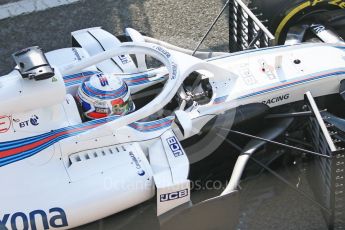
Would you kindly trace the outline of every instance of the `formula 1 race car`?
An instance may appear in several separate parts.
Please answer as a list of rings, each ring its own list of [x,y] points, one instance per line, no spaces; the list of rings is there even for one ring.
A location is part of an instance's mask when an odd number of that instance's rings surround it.
[[[317,200],[322,205],[329,228],[343,227],[345,223],[343,191],[344,175],[345,120],[342,105],[345,98],[345,45],[340,24],[345,17],[343,10],[323,8],[324,1],[294,2],[302,12],[287,11],[266,28],[242,1],[234,0],[226,3],[230,10],[230,49],[233,53],[191,51],[145,36],[133,29],[127,27],[125,34],[117,37],[98,27],[72,32],[72,48],[65,48],[44,53],[39,47],[29,47],[13,54],[17,65],[11,73],[0,78],[0,176],[3,182],[1,188],[0,229],[63,229],[77,227],[123,211],[156,198],[155,215],[140,221],[148,229],[235,229],[238,223],[240,198],[239,185],[248,160],[259,149],[269,144],[293,154],[320,162],[312,174]],[[232,172],[231,179],[220,195],[193,204],[191,182],[209,172],[228,176]],[[209,161],[218,148],[239,156],[223,168],[217,160]],[[343,1],[327,1],[328,6],[344,8]],[[276,44],[286,44],[282,46],[263,47],[274,44],[274,38],[270,31],[278,30]],[[269,171],[269,163],[254,161]],[[225,149],[220,147],[225,140],[231,145]],[[268,17],[266,8],[261,6],[263,15]],[[311,10],[305,15],[309,6],[319,7]],[[320,16],[321,21],[314,22],[315,15]],[[133,229],[128,222],[124,229]],[[284,142],[277,141],[284,135]],[[261,1],[250,4],[265,4]],[[267,159],[273,156],[267,152]]]

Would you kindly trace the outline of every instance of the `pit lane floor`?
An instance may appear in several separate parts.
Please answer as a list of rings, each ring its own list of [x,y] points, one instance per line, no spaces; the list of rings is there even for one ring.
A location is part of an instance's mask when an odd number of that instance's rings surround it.
[[[279,180],[268,173],[264,172],[258,177],[251,178],[241,183],[241,210],[239,222],[236,230],[319,230],[326,230],[327,226],[318,207],[301,195]],[[155,201],[154,199],[138,206],[120,213],[84,226],[77,228],[77,230],[91,230],[95,229],[104,230],[125,230],[129,229],[134,230],[141,230],[143,229],[158,230],[159,223],[153,217],[155,214]],[[299,165],[297,164],[289,168],[277,170],[275,171],[278,173],[296,186],[300,190],[311,196],[313,196],[306,178],[306,171]],[[214,188],[203,188],[192,193],[192,197],[193,203],[197,203],[203,200],[219,195],[223,190],[219,187],[220,183],[216,182]]]

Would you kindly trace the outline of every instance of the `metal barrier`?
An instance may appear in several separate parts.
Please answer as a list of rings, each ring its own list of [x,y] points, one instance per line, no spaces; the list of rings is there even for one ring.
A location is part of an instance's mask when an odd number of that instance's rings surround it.
[[[229,48],[230,52],[234,52],[241,51],[249,49],[267,47],[273,43],[274,37],[271,33],[245,4],[240,0],[230,0],[229,3]]]
[[[345,229],[345,193],[344,189],[345,183],[345,149],[344,151],[345,142],[336,136],[343,132],[335,126],[331,124],[330,120],[333,115],[325,113],[320,113],[311,94],[307,93],[306,101],[309,108],[315,116],[310,116],[309,121],[309,134],[312,140],[315,152],[316,151],[332,158],[329,159],[320,157],[317,157],[311,169],[311,173],[309,173],[308,178],[314,194],[317,200],[325,209],[321,209],[329,229]]]

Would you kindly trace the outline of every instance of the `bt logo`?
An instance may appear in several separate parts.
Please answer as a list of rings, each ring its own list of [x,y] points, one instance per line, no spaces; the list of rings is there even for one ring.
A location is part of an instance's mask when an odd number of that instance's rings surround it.
[[[31,125],[34,126],[38,126],[39,124],[38,120],[39,120],[38,116],[36,115],[33,116],[28,120],[21,122],[19,122],[19,127],[22,128],[27,127]]]

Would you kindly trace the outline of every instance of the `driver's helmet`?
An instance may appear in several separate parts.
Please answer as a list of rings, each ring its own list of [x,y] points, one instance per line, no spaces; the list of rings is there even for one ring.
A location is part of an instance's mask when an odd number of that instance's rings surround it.
[[[101,73],[96,73],[85,80],[80,86],[76,97],[81,106],[82,111],[85,117],[91,119],[95,119],[107,117],[113,115],[125,115],[135,110],[134,104],[131,99],[130,91],[126,83],[121,79],[115,76],[108,75]]]

